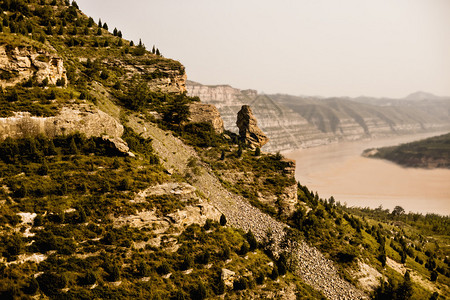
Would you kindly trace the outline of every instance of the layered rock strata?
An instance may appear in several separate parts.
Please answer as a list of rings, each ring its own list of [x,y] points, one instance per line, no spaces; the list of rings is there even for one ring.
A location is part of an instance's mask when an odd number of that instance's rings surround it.
[[[262,130],[257,126],[257,121],[252,112],[251,108],[247,105],[243,105],[240,111],[238,112],[237,117],[236,125],[239,129],[239,135],[242,140],[252,149],[264,146],[269,140]]]
[[[108,135],[113,138],[120,138],[124,132],[124,128],[116,119],[92,106],[88,105],[75,105],[73,106],[67,106],[63,107],[58,115],[53,117],[40,117],[32,116],[26,112],[17,112],[14,117],[0,118],[0,138],[5,139],[6,137],[17,138],[21,138],[29,136],[35,136],[41,134],[50,137],[78,132],[85,134],[87,137]]]
[[[62,58],[61,58],[55,54],[42,50],[38,50],[31,46],[16,47],[6,46],[0,46],[0,74],[1,78],[0,85],[3,87],[12,86],[16,84],[34,78],[39,84],[48,79],[48,84],[56,85],[59,79],[61,83],[67,82],[66,70],[65,69]]]
[[[193,103],[189,105],[189,111],[190,115],[189,117],[189,121],[195,123],[208,123],[212,126],[216,133],[220,134],[224,132],[224,126],[223,121],[220,114],[218,110],[214,105],[202,103]]]
[[[206,86],[188,80],[187,85],[187,91],[190,96],[198,96],[203,102],[215,105],[222,116],[225,129],[237,133],[238,129],[235,124],[235,116],[242,105],[250,105],[262,131],[269,137],[270,141],[262,149],[273,152],[318,146],[341,141],[350,141],[394,135],[415,133],[427,131],[438,131],[450,128],[450,101],[444,99],[420,100],[405,100],[361,98],[352,99],[346,98],[332,98],[324,99],[316,97],[301,97],[286,95],[262,95],[253,90],[239,90],[227,85]]]

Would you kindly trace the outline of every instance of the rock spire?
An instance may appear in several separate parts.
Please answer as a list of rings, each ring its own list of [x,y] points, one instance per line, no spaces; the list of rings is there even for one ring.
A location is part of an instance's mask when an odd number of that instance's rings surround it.
[[[269,139],[262,131],[257,125],[257,121],[252,112],[251,108],[247,105],[243,105],[241,109],[237,115],[237,120],[236,124],[239,129],[239,136],[250,148],[254,148],[261,147],[267,143]]]

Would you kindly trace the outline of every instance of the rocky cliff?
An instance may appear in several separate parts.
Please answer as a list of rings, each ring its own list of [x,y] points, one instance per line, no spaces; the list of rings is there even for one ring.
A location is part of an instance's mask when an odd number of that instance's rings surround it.
[[[210,123],[216,133],[220,134],[224,132],[224,126],[223,121],[218,110],[214,105],[201,103],[193,103],[189,105],[189,121],[195,123]]]
[[[128,146],[121,138],[125,128],[114,118],[108,114],[91,105],[85,104],[79,105],[66,106],[61,109],[59,114],[53,117],[40,117],[32,116],[26,112],[17,112],[14,117],[0,118],[0,141],[8,137],[15,138],[33,137],[34,136],[43,135],[51,138],[56,136],[77,133],[81,133],[88,137],[102,137],[112,143],[115,148],[124,153],[130,154]]]
[[[346,98],[334,98],[324,99],[309,97],[300,97],[285,95],[260,95],[254,90],[239,90],[226,85],[206,86],[193,82],[187,81],[187,93],[192,96],[198,96],[202,101],[215,105],[219,110],[224,121],[225,129],[236,132],[235,119],[236,114],[242,105],[249,105],[258,121],[258,125],[271,141],[262,148],[267,151],[283,151],[301,148],[312,147],[335,142],[357,140],[392,135],[441,130],[450,127],[450,119],[447,114],[450,109],[450,101],[428,101],[427,104],[397,101],[388,105],[381,101],[364,102]]]
[[[252,149],[259,148],[265,145],[269,140],[262,130],[257,126],[257,120],[254,116],[251,109],[249,105],[243,105],[240,111],[238,112],[236,124],[239,129],[239,135],[242,141],[246,144]]]
[[[62,58],[57,55],[44,50],[34,48],[33,46],[26,46],[14,47],[7,45],[0,45],[0,76],[1,80],[0,83],[2,87],[13,86],[18,83],[26,81],[29,79],[34,78],[38,83],[42,83],[45,79],[50,84],[56,85],[59,80],[63,80],[61,84],[67,81],[66,71],[63,62]]]

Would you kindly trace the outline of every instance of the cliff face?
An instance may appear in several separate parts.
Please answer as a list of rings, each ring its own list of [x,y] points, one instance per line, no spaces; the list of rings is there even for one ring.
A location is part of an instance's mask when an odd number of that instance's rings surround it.
[[[8,137],[15,138],[19,138],[43,134],[49,137],[53,137],[58,135],[67,134],[78,132],[85,134],[87,137],[107,135],[112,138],[120,138],[124,132],[124,128],[116,119],[94,107],[89,105],[76,105],[63,107],[60,113],[54,117],[38,117],[32,116],[28,113],[18,112],[14,117],[0,118],[0,139],[4,139]]]
[[[239,133],[240,137],[244,142],[245,144],[249,145],[251,149],[259,148],[266,144],[269,140],[265,134],[261,130],[257,125],[257,121],[252,112],[251,108],[247,105],[243,105],[240,111],[238,112],[236,124],[239,129]]]
[[[121,60],[117,59],[105,61],[107,64],[111,66],[120,68],[125,71],[125,75],[121,79],[127,81],[137,74],[146,80],[150,90],[157,92],[168,93],[181,93],[186,92],[186,75],[184,66],[177,61],[163,58],[155,58],[155,56],[148,53],[140,57],[136,57],[132,60],[128,59]]]
[[[211,86],[205,86],[194,82],[188,81],[186,87],[189,96],[198,96],[203,102],[211,104],[217,107],[222,117],[225,129],[238,134],[239,131],[236,125],[237,114],[243,105],[249,105],[252,109],[254,115],[258,121],[258,127],[269,137],[269,141],[262,149],[266,151],[274,152],[283,150],[314,146],[328,143],[334,136],[321,132],[313,126],[304,118],[290,109],[276,103],[271,99],[264,95],[258,95],[255,90],[239,90],[227,85]]]
[[[331,98],[327,99],[309,98],[284,95],[259,95],[253,90],[239,90],[226,85],[220,86],[206,86],[188,81],[187,86],[188,95],[200,97],[203,102],[215,105],[219,110],[224,121],[225,129],[238,133],[235,125],[237,113],[242,105],[249,105],[258,121],[258,125],[270,140],[262,150],[274,152],[317,146],[340,141],[349,141],[393,135],[439,130],[450,127],[450,119],[447,114],[450,109],[450,101],[435,101],[425,104],[398,101],[387,105],[380,100],[380,105],[375,105],[376,101],[370,102],[366,99],[362,102],[345,98]]]
[[[1,79],[0,83],[2,87],[13,86],[18,83],[25,81],[33,77],[35,77],[38,83],[42,83],[46,79],[48,80],[48,84],[56,85],[57,81],[63,79],[65,83],[67,81],[66,72],[62,59],[56,55],[43,50],[37,50],[33,47],[29,46],[19,47],[14,47],[2,45],[0,48],[0,75]]]
[[[189,112],[190,114],[189,121],[195,123],[207,123],[211,124],[213,128],[216,133],[220,134],[224,132],[224,126],[223,121],[217,108],[213,105],[201,103],[193,103],[189,105]]]

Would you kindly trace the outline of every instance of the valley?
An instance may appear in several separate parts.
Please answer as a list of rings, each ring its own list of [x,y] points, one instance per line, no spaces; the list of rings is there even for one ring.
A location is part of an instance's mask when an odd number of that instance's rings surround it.
[[[442,98],[427,94],[412,94],[403,99],[382,99],[366,97],[352,98],[326,98],[277,94],[270,95],[259,94],[254,90],[240,90],[227,85],[208,86],[187,80],[186,88],[189,96],[199,96],[204,102],[216,105],[224,121],[224,128],[233,132],[237,132],[235,115],[242,105],[247,105],[251,106],[261,128],[269,137],[269,143],[264,146],[263,150],[273,152],[307,148],[341,142],[374,139],[390,136],[398,136],[426,132],[437,132],[450,128],[450,117],[448,113],[450,106],[450,99]]]
[[[404,168],[391,162],[378,159],[370,159],[360,155],[366,148],[389,146],[412,141],[436,135],[434,134],[422,134],[391,138],[387,138],[370,141],[359,141],[336,144],[309,149],[305,149],[284,153],[288,157],[297,161],[296,179],[327,198],[333,196],[336,200],[351,206],[378,208],[381,204],[383,208],[392,210],[397,205],[401,206],[407,211],[423,213],[435,213],[445,215],[450,215],[450,185],[450,170],[440,169],[429,170],[421,169]]]

